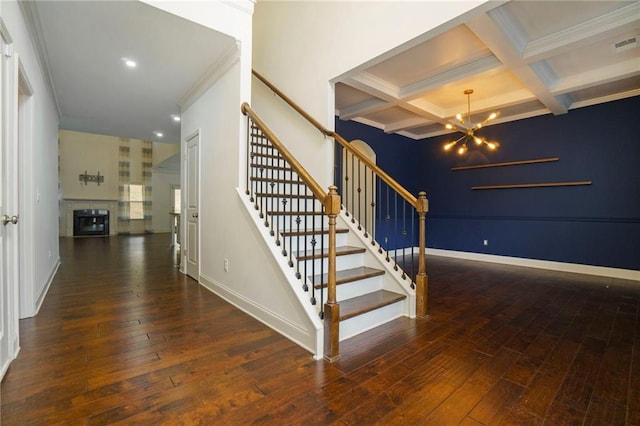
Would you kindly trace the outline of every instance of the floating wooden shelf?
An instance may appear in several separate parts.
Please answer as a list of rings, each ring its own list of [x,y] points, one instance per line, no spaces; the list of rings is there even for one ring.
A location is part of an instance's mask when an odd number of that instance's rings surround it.
[[[570,186],[591,185],[593,181],[570,181],[568,182],[550,182],[538,183],[516,184],[495,185],[483,186],[472,186],[471,189],[474,190],[503,189],[522,188],[549,187]]]
[[[485,168],[498,167],[518,165],[529,164],[541,163],[548,162],[559,161],[559,157],[548,157],[550,158],[545,158],[526,160],[513,161],[509,162],[493,163],[464,166],[454,167],[450,169],[453,171],[467,170],[474,169]]]

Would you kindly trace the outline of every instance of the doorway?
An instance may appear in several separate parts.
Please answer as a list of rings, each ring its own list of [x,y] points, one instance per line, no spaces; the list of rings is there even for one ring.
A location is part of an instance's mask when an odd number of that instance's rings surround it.
[[[342,180],[342,202],[350,213],[356,217],[362,227],[369,232],[373,232],[376,219],[376,209],[370,207],[376,205],[376,178],[371,172],[357,157],[343,147],[342,157],[343,161]],[[367,143],[361,140],[353,140],[349,143],[353,149],[376,165],[376,153]]]
[[[185,181],[186,185],[185,192],[185,224],[186,232],[184,233],[185,243],[181,248],[184,252],[186,268],[186,274],[198,281],[199,281],[199,184],[200,177],[199,172],[199,148],[200,136],[199,131],[186,139],[185,172]]]

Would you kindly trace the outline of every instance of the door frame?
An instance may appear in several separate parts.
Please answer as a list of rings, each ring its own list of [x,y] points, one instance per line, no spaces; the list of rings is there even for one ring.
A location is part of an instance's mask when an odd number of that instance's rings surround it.
[[[19,300],[20,306],[19,315],[20,319],[31,317],[36,315],[44,298],[44,292],[40,300],[36,300],[34,270],[35,248],[32,243],[33,239],[34,225],[33,221],[35,208],[34,203],[39,201],[40,194],[35,190],[32,169],[28,163],[28,159],[33,158],[33,133],[34,101],[33,97],[34,91],[27,74],[20,60],[16,57],[18,78],[17,101],[17,112],[18,120],[16,132],[16,142],[18,146],[19,182],[19,190],[20,228],[19,236],[20,252],[20,272],[21,284],[19,288]]]
[[[197,252],[195,269],[197,270],[192,272],[193,275],[189,274],[188,255],[188,250],[191,244],[189,240],[188,219],[188,204],[187,200],[190,189],[188,176],[190,172],[188,146],[193,139],[196,139],[197,153],[196,167],[197,171],[196,177],[198,211],[200,209],[201,197],[200,185],[201,169],[200,153],[201,131],[199,128],[190,134],[184,139],[183,154],[184,160],[182,169],[183,173],[181,196],[181,214],[182,218],[181,223],[181,257],[182,259],[180,268],[181,272],[190,276],[199,282],[200,273],[201,235],[200,217],[198,221],[196,233],[196,242]]]
[[[19,60],[17,55],[13,50],[13,42],[4,23],[0,17],[0,163],[0,179],[2,187],[0,193],[2,210],[0,214],[19,215],[18,169],[18,137],[17,120]],[[0,379],[3,377],[11,362],[19,353],[19,289],[20,281],[19,252],[20,248],[19,227],[11,223],[6,226],[0,225],[0,268],[2,272],[0,276],[0,340]]]

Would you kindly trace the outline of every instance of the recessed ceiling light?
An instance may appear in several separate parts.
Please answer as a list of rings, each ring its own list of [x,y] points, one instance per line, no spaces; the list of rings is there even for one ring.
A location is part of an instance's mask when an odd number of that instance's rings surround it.
[[[154,133],[157,137],[161,138],[165,135],[162,132],[158,131],[154,131]]]
[[[137,63],[133,60],[128,58],[122,58],[123,62],[127,68],[135,68],[137,67]]]
[[[181,117],[180,116],[176,114],[172,114],[171,117],[174,122],[179,122],[181,121]]]

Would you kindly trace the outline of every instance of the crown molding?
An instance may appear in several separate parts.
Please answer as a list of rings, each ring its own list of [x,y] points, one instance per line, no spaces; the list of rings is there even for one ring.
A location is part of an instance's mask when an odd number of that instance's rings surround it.
[[[13,41],[6,26],[1,16],[0,18],[0,36],[6,45],[7,44],[11,44]]]
[[[54,102],[58,118],[62,117],[62,113],[59,101],[57,97],[54,83],[48,58],[48,54],[37,7],[37,2],[33,1],[17,1],[19,6],[36,51],[36,57],[43,73],[43,80]]]
[[[249,15],[253,15],[254,11],[256,0],[222,0],[221,2],[226,5],[234,8]]]
[[[183,112],[188,108],[203,94],[211,87],[239,60],[240,54],[240,47],[239,42],[235,42],[225,52],[198,80],[178,101],[178,105]]]

